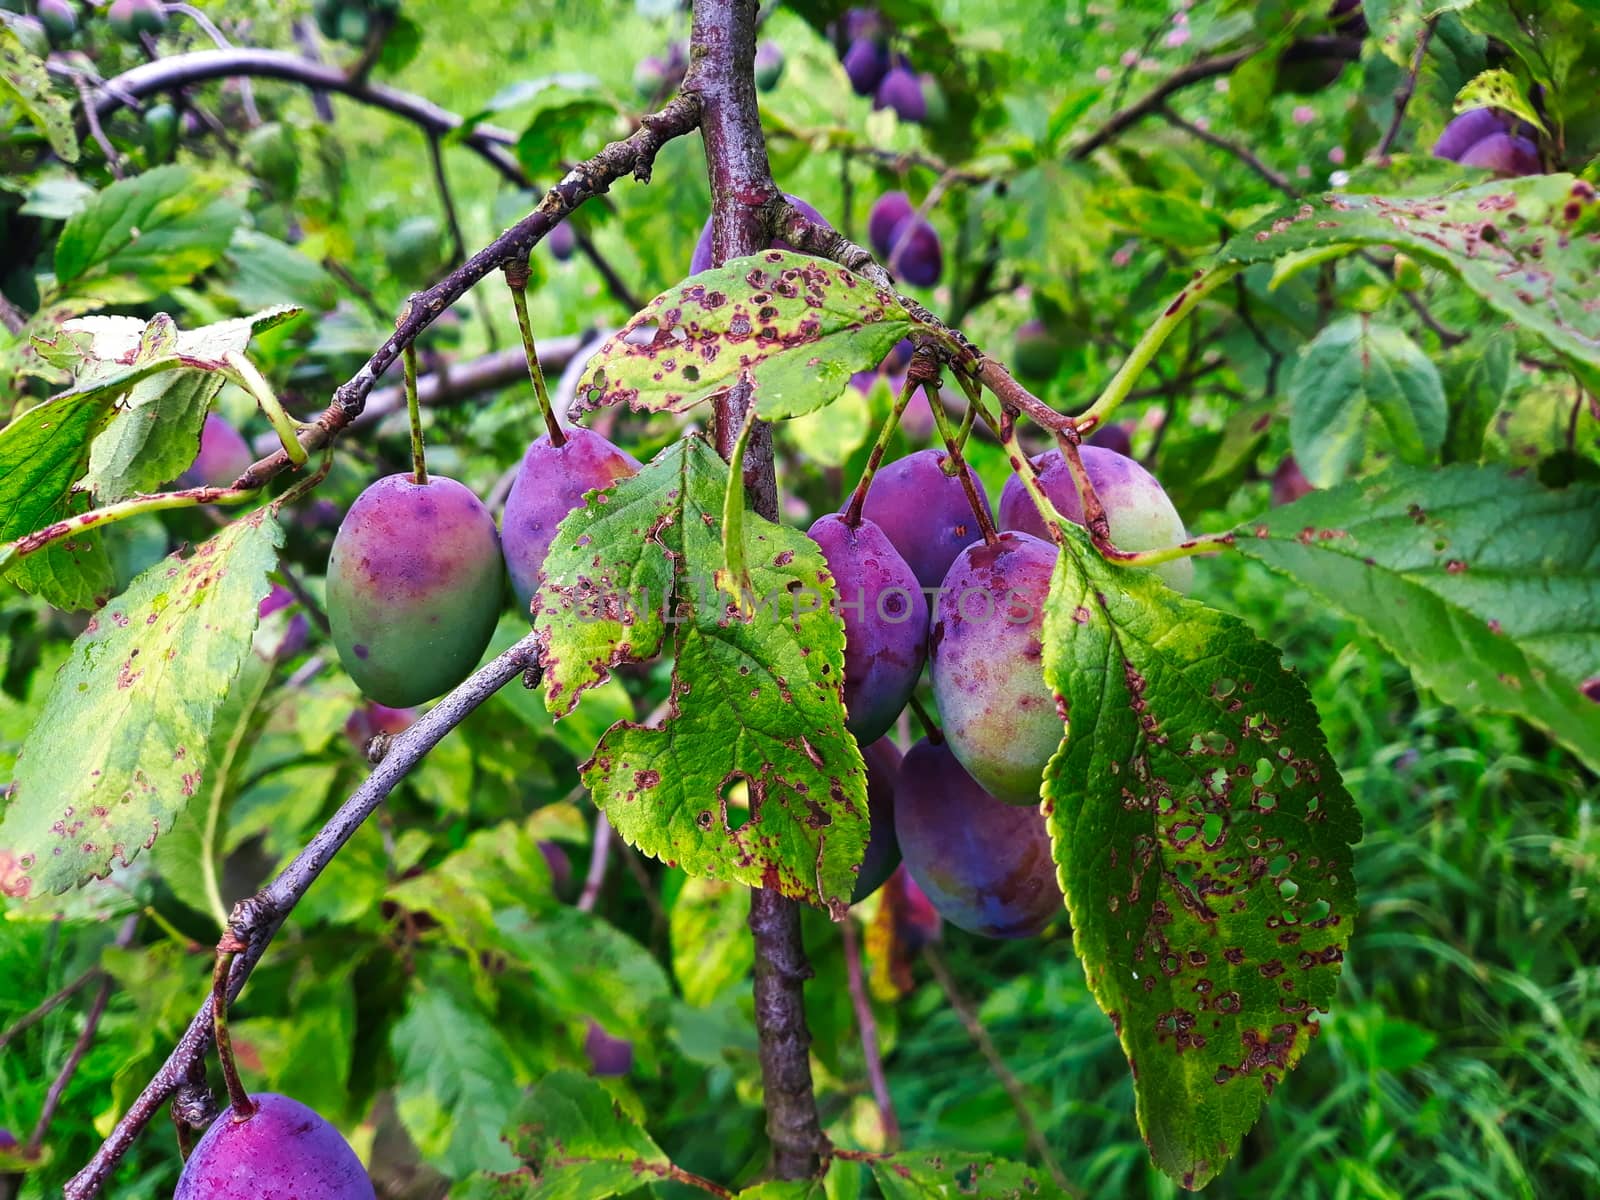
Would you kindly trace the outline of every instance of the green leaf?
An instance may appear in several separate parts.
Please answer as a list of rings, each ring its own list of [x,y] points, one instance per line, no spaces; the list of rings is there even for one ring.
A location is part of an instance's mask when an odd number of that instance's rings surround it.
[[[481,1175],[452,1195],[468,1200],[597,1200],[634,1191],[647,1177],[668,1178],[672,1163],[644,1129],[631,1117],[601,1084],[565,1068],[546,1075],[522,1102],[506,1131],[513,1153],[525,1163],[525,1170],[500,1178]]]
[[[673,970],[686,1002],[699,1008],[711,1004],[723,991],[747,977],[753,965],[753,944],[746,927],[749,907],[746,890],[722,880],[688,878],[671,906],[669,927]]]
[[[27,50],[9,24],[0,23],[0,99],[10,99],[45,136],[55,154],[65,162],[76,163],[79,156],[79,146],[73,122],[70,103],[53,91],[45,64]]]
[[[923,1150],[905,1152],[871,1160],[870,1167],[884,1200],[1047,1200],[1062,1195],[1049,1176],[1033,1167],[985,1155],[964,1152]]]
[[[249,645],[283,532],[271,510],[264,508],[235,521],[185,559],[167,558],[137,577],[124,594],[92,618],[60,673],[17,763],[15,798],[0,826],[0,889],[14,895],[67,890],[128,863],[168,827],[205,781],[211,724]]]
[[[1454,111],[1460,113],[1474,108],[1487,107],[1499,108],[1528,123],[1549,136],[1549,130],[1525,94],[1514,74],[1501,67],[1481,72],[1460,89],[1455,100]]]
[[[405,1014],[393,1025],[388,1042],[397,1062],[397,1114],[425,1160],[451,1178],[461,1178],[476,1170],[510,1171],[516,1164],[499,1134],[522,1097],[510,1066],[512,1054],[502,1034],[444,963],[430,963],[408,993]]]
[[[1439,471],[1400,469],[1303,498],[1238,531],[1238,549],[1293,578],[1313,595],[1353,617],[1411,669],[1420,683],[1457,708],[1515,714],[1550,732],[1594,768],[1600,770],[1600,487],[1576,484],[1555,492],[1505,468],[1458,465]]]
[[[789,252],[770,250],[700,274],[658,296],[599,348],[578,385],[577,412],[623,401],[642,410],[681,412],[745,380],[751,383],[757,411],[763,418],[778,419],[807,414],[836,400],[854,372],[875,367],[912,328],[912,318],[898,300],[836,264]]]
[[[743,538],[758,604],[747,619],[710,582],[725,560],[720,531],[728,468],[700,438],[691,435],[668,447],[635,476],[590,499],[563,521],[545,564],[546,582],[535,604],[548,703],[553,712],[569,710],[581,691],[604,679],[610,666],[654,657],[666,647],[670,613],[675,664],[668,716],[658,728],[619,721],[604,735],[582,773],[596,800],[628,843],[690,874],[737,881],[845,911],[867,836],[864,776],[859,750],[842,726],[842,622],[832,613],[833,585],[817,546],[800,533],[747,513]],[[748,802],[748,819],[740,822],[739,800]]]
[[[1591,379],[1600,379],[1600,306],[1593,304],[1593,282],[1600,260],[1600,199],[1592,185],[1568,175],[1549,175],[1494,182],[1436,197],[1414,198],[1336,194],[1280,211],[1235,236],[1218,255],[1218,263],[1262,263],[1309,247],[1341,244],[1389,246],[1451,272],[1489,305],[1582,366]]]
[[[55,247],[55,270],[58,286],[65,292],[91,292],[98,281],[119,278],[118,298],[127,301],[151,298],[170,288],[185,283],[217,261],[228,246],[241,215],[240,210],[218,197],[215,183],[186,167],[176,165],[159,167],[105,188],[66,223]]]
[[[0,431],[0,546],[87,509],[88,495],[70,490],[88,468],[91,442],[105,423],[113,396],[93,393],[67,393],[22,413]],[[112,567],[98,532],[91,530],[54,543],[38,552],[11,561],[3,578],[65,610],[89,609],[105,601],[116,587]]]
[[[1218,215],[1182,193],[1134,187],[1111,189],[1100,197],[1100,206],[1114,226],[1181,248],[1207,248],[1216,246],[1225,231],[1225,223]]]
[[[1467,344],[1452,352],[1441,365],[1445,394],[1450,398],[1450,412],[1444,450],[1446,462],[1474,462],[1482,454],[1485,434],[1490,421],[1506,395],[1510,384],[1515,339],[1506,331],[1497,331],[1486,336],[1476,336]]]
[[[1437,457],[1445,437],[1449,413],[1438,371],[1418,346],[1400,329],[1359,315],[1343,318],[1323,330],[1303,352],[1289,380],[1290,434],[1295,456],[1310,482],[1322,488],[1338,483],[1363,460],[1374,417],[1387,435],[1385,440],[1404,462],[1425,463]]]
[[[1045,609],[1044,675],[1070,716],[1068,735],[1046,770],[1043,796],[1055,857],[1089,987],[1112,1020],[1132,1069],[1139,1122],[1156,1164],[1186,1187],[1199,1188],[1221,1170],[1277,1083],[1304,1055],[1333,996],[1356,911],[1351,844],[1360,837],[1360,819],[1328,750],[1306,687],[1243,623],[1170,591],[1153,576],[1105,564],[1076,526],[1069,525]]]

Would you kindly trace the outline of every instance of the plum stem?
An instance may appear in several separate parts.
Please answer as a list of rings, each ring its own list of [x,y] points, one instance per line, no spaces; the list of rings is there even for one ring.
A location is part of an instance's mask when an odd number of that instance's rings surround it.
[[[885,422],[880,430],[860,479],[843,514],[844,523],[852,528],[858,527],[862,519],[862,512],[867,492],[876,473],[880,466],[903,414],[918,385],[908,374]]]
[[[300,443],[298,425],[283,407],[267,380],[243,352],[230,349],[223,353],[223,360],[228,368],[227,374],[253,398],[266,416],[276,432],[290,462],[297,467],[307,462],[308,452]]]
[[[926,739],[932,744],[936,745],[941,744],[945,741],[942,731],[920,699],[913,693],[908,700],[908,706],[915,715],[922,727]]]
[[[226,1087],[236,1120],[246,1120],[255,1114],[256,1108],[244,1086],[238,1072],[228,1026],[228,987],[232,966],[239,952],[248,948],[248,943],[238,937],[230,925],[218,942],[213,970],[212,1007],[213,1035]]]
[[[1066,520],[1054,506],[1038,481],[1036,473],[1017,436],[1014,421],[1002,419],[997,430],[1014,474],[1020,479],[1045,522],[1052,538],[1059,546],[1065,544],[1060,525]],[[1092,486],[1085,475],[1084,482],[1093,494]],[[1097,496],[1093,502],[1099,507]],[[1084,509],[1088,512],[1088,502]]]
[[[997,545],[998,535],[993,520],[980,495],[962,456],[962,444],[957,432],[951,425],[939,394],[938,380],[923,380],[922,386],[936,425],[946,447],[951,471],[960,481],[986,545]]]
[[[429,481],[425,458],[425,449],[417,381],[417,357],[414,344],[406,344],[403,353],[405,386],[413,467],[413,480],[419,486],[425,486]]]
[[[532,382],[547,433],[553,446],[559,448],[565,445],[567,440],[554,411],[541,365],[528,311],[526,293],[529,272],[526,262],[507,264],[504,272],[512,297],[525,354],[528,372]]]

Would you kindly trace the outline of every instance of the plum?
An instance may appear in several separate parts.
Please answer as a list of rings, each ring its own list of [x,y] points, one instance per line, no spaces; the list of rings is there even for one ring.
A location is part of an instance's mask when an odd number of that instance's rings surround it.
[[[892,248],[888,263],[890,270],[912,285],[920,287],[931,287],[937,282],[942,272],[942,246],[936,230],[924,219],[913,216],[896,228],[891,238]]]
[[[1045,819],[1037,808],[1003,804],[976,782],[946,745],[923,740],[914,745],[904,758],[896,798],[898,828],[906,870],[942,918],[971,933],[996,938],[1027,938],[1038,934],[1064,909]]]
[[[691,276],[710,269],[713,265],[712,220],[707,218],[691,258],[690,271]],[[830,230],[832,225],[813,207],[796,196],[786,193],[784,197],[808,219]],[[779,239],[771,243],[772,248],[783,250],[794,250],[789,243]]]
[[[929,661],[934,695],[950,749],[976,781],[995,798],[1017,805],[1037,805],[1044,767],[1063,739],[1063,720],[1042,674],[1042,611],[1057,553],[1053,545],[1029,534],[1015,531],[1000,534],[993,543],[977,542],[959,553],[941,585],[930,632]]]
[[[901,758],[899,749],[890,738],[882,738],[861,747],[865,767],[870,825],[870,837],[864,852],[851,902],[858,903],[878,890],[899,865],[901,856],[896,835],[894,812],[894,797]]]
[[[197,456],[178,481],[185,487],[227,487],[253,463],[254,456],[246,439],[224,418],[215,412],[207,414],[202,428]]]
[[[1090,445],[1107,449],[1126,457],[1132,457],[1132,436],[1133,426],[1128,423],[1117,422],[1101,426],[1087,439]]]
[[[590,1061],[592,1076],[623,1076],[631,1071],[633,1063],[633,1048],[630,1040],[612,1036],[596,1021],[591,1018],[588,1023],[584,1043],[585,1052]]]
[[[537,845],[550,873],[554,893],[559,896],[567,894],[573,881],[573,871],[570,859],[563,848],[557,843],[546,840],[540,840]]]
[[[1272,505],[1276,507],[1291,503],[1315,490],[1292,455],[1287,455],[1280,463],[1272,475],[1270,492]]]
[[[492,634],[501,603],[503,562],[493,519],[474,493],[456,480],[434,475],[421,485],[409,473],[386,476],[368,487],[351,506],[334,539],[327,575],[327,606],[333,640],[344,668],[369,699],[401,708],[429,700],[460,683],[475,667]]]
[[[921,80],[908,66],[901,64],[893,67],[885,74],[875,93],[874,108],[893,110],[901,120],[911,123],[921,123],[927,118],[927,104]]]
[[[371,739],[379,734],[392,736],[404,731],[416,720],[419,714],[415,708],[394,708],[380,704],[369,702],[351,713],[344,726],[344,733],[359,750],[364,750]]]
[[[38,0],[35,11],[38,19],[45,28],[53,45],[59,46],[69,41],[77,28],[77,18],[75,8],[66,0]]]
[[[1506,126],[1496,109],[1484,107],[1468,110],[1456,116],[1448,123],[1433,147],[1433,156],[1457,161],[1478,142],[1496,133],[1504,133]]]
[[[894,235],[901,223],[915,215],[915,208],[904,191],[891,191],[880,196],[870,211],[868,221],[868,235],[870,244],[879,257],[887,259],[894,245]]]
[[[764,40],[757,47],[754,62],[754,72],[757,88],[764,93],[775,88],[783,73],[785,61],[781,48],[772,40]]]
[[[553,257],[558,261],[565,262],[571,258],[576,248],[576,235],[570,224],[564,221],[552,228],[545,239],[545,243]]]
[[[1030,319],[1018,327],[1015,337],[1013,362],[1018,374],[1029,380],[1040,381],[1052,379],[1061,366],[1065,348],[1061,340],[1039,319]]]
[[[890,69],[891,61],[887,46],[874,36],[858,36],[851,42],[842,59],[842,64],[852,88],[856,94],[863,96],[874,96]]]
[[[166,29],[167,17],[164,5],[158,0],[114,0],[106,13],[112,33],[127,41],[136,41],[140,34],[157,34]]]
[[[1505,132],[1493,133],[1477,142],[1462,154],[1458,161],[1464,166],[1487,169],[1500,178],[1527,176],[1541,173],[1542,167],[1537,146],[1529,138]]]
[[[915,349],[912,342],[908,337],[895,344],[879,365],[879,370],[892,376],[903,374],[909,365]]]
[[[621,479],[637,473],[640,463],[597,432],[576,425],[565,431],[563,444],[556,446],[548,433],[542,434],[529,445],[507,497],[502,517],[503,550],[512,585],[524,613],[528,613],[539,584],[542,567],[561,520],[583,504],[583,496],[591,490],[608,488]]]
[[[1079,448],[1083,463],[1105,509],[1112,542],[1121,550],[1149,550],[1175,545],[1188,537],[1181,518],[1157,480],[1136,461],[1107,448],[1087,444]],[[1059,451],[1053,450],[1033,459],[1043,491],[1062,515],[1080,525],[1084,524],[1082,509],[1072,477]],[[999,528],[1023,531],[1048,540],[1049,529],[1020,479],[1014,476],[1005,483],[999,506]],[[1193,583],[1193,563],[1186,557],[1151,567],[1171,587],[1184,591]]]
[[[879,527],[909,566],[924,589],[937,588],[960,551],[981,537],[981,529],[960,479],[944,469],[950,458],[946,451],[929,448],[882,465],[875,474],[866,495],[862,514]],[[965,468],[986,514],[992,513],[981,482],[970,467]]]
[[[201,1137],[183,1168],[172,1200],[322,1200],[375,1200],[375,1190],[359,1158],[338,1131],[312,1109],[288,1097],[269,1092],[250,1096],[256,1107],[252,1115],[240,1120],[230,1108],[217,1118]]]
[[[846,726],[859,742],[871,742],[886,733],[908,700],[920,676],[925,659],[929,608],[916,576],[879,527],[867,518],[852,528],[843,516],[830,514],[817,519],[807,534],[819,547],[837,586],[839,610],[845,629],[843,696],[847,714]]]
[[[300,653],[306,646],[309,634],[309,626],[306,614],[302,611],[292,615],[276,651],[276,656],[281,659],[291,658]],[[267,596],[262,599],[258,606],[258,618],[263,619],[273,613],[289,607],[297,603],[295,596],[286,588],[278,584],[273,584]]]

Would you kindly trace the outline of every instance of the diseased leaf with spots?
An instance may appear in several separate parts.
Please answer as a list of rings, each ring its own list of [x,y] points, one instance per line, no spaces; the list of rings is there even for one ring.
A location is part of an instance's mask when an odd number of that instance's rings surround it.
[[[914,323],[897,298],[834,263],[790,252],[770,250],[697,275],[652,300],[595,354],[577,388],[578,412],[623,401],[640,410],[681,412],[748,379],[758,414],[770,420],[799,416],[826,406],[839,397],[854,372],[876,367]]]
[[[89,501],[87,494],[72,492],[73,485],[87,469],[91,443],[107,422],[113,396],[109,394],[69,393],[30,408],[0,430],[0,546],[85,511]],[[112,567],[98,531],[90,530],[70,536],[27,556],[10,557],[0,548],[0,568],[6,581],[68,611],[95,607],[112,593],[115,583]]]
[[[187,281],[216,262],[226,250],[243,212],[219,196],[217,182],[186,166],[172,165],[158,167],[112,184],[92,198],[66,222],[55,247],[54,262],[57,285],[65,294],[105,293],[124,303],[150,298]]]
[[[1330,1005],[1356,911],[1351,844],[1360,837],[1360,818],[1331,758],[1306,688],[1243,623],[1172,592],[1151,575],[1105,564],[1075,525],[1066,525],[1068,543],[1053,575],[1045,616],[1044,675],[1069,717],[1068,734],[1046,770],[1043,797],[1057,865],[1089,987],[1112,1020],[1133,1071],[1138,1119],[1156,1165],[1187,1187],[1204,1186],[1235,1151],[1276,1083],[1303,1057],[1319,1028],[1314,1014]]]
[[[1589,182],[1559,174],[1493,182],[1436,197],[1417,198],[1332,194],[1271,216],[1233,237],[1218,254],[1218,263],[1260,263],[1313,247],[1336,245],[1386,245],[1451,272],[1489,305],[1570,358],[1591,381],[1600,380],[1600,306],[1594,303],[1594,280],[1600,264],[1600,200]]]
[[[79,147],[70,104],[53,90],[46,64],[30,53],[8,24],[0,23],[0,97],[15,103],[26,117],[44,134],[56,156],[68,163],[78,162]]]
[[[545,1075],[526,1096],[504,1133],[514,1155],[524,1163],[522,1170],[503,1176],[480,1174],[455,1194],[466,1200],[599,1200],[636,1190],[642,1183],[669,1178],[671,1164],[666,1154],[600,1083],[565,1068]]]
[[[1420,683],[1459,708],[1510,713],[1532,722],[1567,745],[1594,769],[1600,769],[1600,486],[1580,483],[1555,491],[1502,467],[1461,464],[1437,472],[1402,468],[1306,497],[1236,531],[1238,549],[1285,574],[1327,603],[1353,617],[1411,669]]]
[[[1405,462],[1424,463],[1436,458],[1447,434],[1448,410],[1439,372],[1419,347],[1401,329],[1361,316],[1350,316],[1327,326],[1303,352],[1289,380],[1290,436],[1296,460],[1311,483],[1322,488],[1342,481],[1373,444],[1389,449]]]
[[[1063,1195],[1046,1173],[1028,1165],[968,1152],[918,1150],[872,1159],[869,1166],[885,1200],[1013,1200],[1047,1200]]]
[[[668,714],[656,728],[621,721],[606,732],[582,771],[595,799],[627,842],[689,873],[763,887],[844,912],[867,839],[864,769],[855,741],[843,730],[841,621],[831,610],[835,588],[817,546],[799,532],[746,513],[742,533],[757,604],[748,618],[711,581],[725,561],[721,520],[729,469],[701,438],[690,436],[668,447],[637,475],[598,495],[563,520],[544,566],[546,582],[534,604],[549,706],[562,713],[618,663],[650,659],[670,646],[676,657]]]
[[[249,647],[282,532],[276,517],[265,507],[236,521],[184,558],[170,556],[149,569],[92,619],[61,670],[17,762],[14,797],[0,825],[0,890],[12,896],[64,891],[126,864],[165,831],[205,780],[211,723]]]

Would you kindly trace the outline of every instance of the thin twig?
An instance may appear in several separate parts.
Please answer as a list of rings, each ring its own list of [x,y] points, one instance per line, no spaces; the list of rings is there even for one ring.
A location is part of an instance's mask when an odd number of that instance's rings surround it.
[[[1375,157],[1381,159],[1387,156],[1398,136],[1409,104],[1413,96],[1424,59],[1439,18],[1435,15],[1427,20],[1417,37],[1417,42],[1409,70],[1395,96],[1393,114],[1389,125],[1375,150]]]
[[[847,919],[839,924],[846,965],[848,987],[858,1027],[868,1081],[878,1108],[886,1145],[891,1150],[898,1148],[901,1138],[901,1131],[884,1070],[877,1034],[876,1022],[865,987],[861,965],[859,939],[852,921]]]
[[[1185,119],[1163,104],[1160,109],[1160,116],[1170,124],[1197,139],[1232,155],[1251,169],[1273,187],[1292,199],[1299,198],[1300,192],[1286,177],[1268,165],[1243,144],[1226,138]]]
[[[1027,1143],[1059,1188],[1071,1196],[1080,1197],[1087,1194],[1068,1180],[1038,1126],[1025,1088],[1000,1055],[990,1035],[963,995],[937,950],[931,944],[923,949],[924,959],[961,1023],[1012,1102]]]
[[[531,633],[469,677],[411,726],[390,740],[383,760],[288,866],[260,892],[236,906],[230,922],[230,933],[248,945],[233,961],[227,990],[230,1000],[237,997],[253,969],[294,907],[337,853],[392,790],[431,749],[489,697],[537,661],[537,647]],[[211,1043],[211,998],[209,993],[166,1061],[127,1110],[88,1164],[64,1186],[65,1200],[85,1200],[98,1195],[113,1168],[205,1054]]]
[[[594,829],[589,864],[583,888],[575,906],[579,911],[592,912],[596,905],[606,877],[613,835],[611,824],[605,813],[599,812]]]
[[[121,158],[105,133],[91,100],[91,88],[81,74],[73,78],[85,111],[86,123],[92,137],[104,156],[107,166],[114,178],[120,180],[124,178]]]
[[[87,969],[21,1017],[0,1034],[0,1051],[29,1028],[36,1024],[88,984],[94,981],[100,972],[100,968],[96,966]]]

